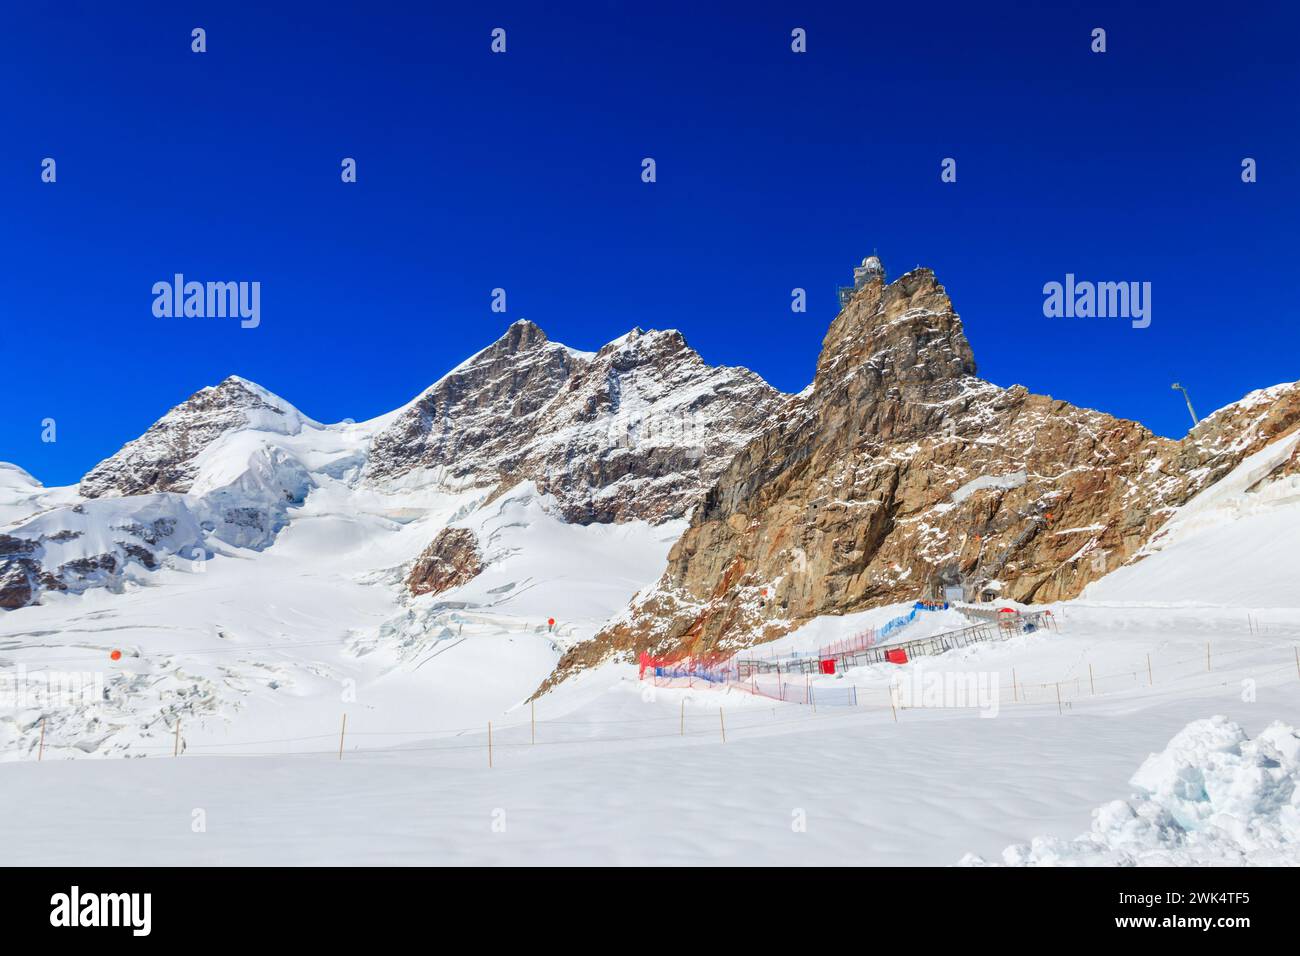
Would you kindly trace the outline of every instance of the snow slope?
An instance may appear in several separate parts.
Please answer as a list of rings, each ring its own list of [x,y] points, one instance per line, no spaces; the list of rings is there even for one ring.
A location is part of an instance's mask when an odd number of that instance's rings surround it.
[[[1094,811],[1092,832],[1068,842],[1047,837],[1007,848],[1002,859],[1010,865],[1266,865],[1300,865],[1300,732],[1279,721],[1268,726],[1252,741],[1239,725],[1221,716],[1192,722],[1176,735],[1165,750],[1148,758],[1129,782],[1138,791],[1129,801],[1115,800]],[[962,862],[978,866],[985,861],[972,855]]]
[[[6,666],[100,674],[107,692],[105,700],[65,707],[30,706],[0,713],[0,760],[27,759],[45,731],[44,759],[172,752],[177,719],[182,723],[181,744],[190,748],[236,741],[276,740],[268,749],[311,749],[322,729],[335,725],[348,704],[372,715],[370,734],[416,726],[477,723],[527,697],[553,669],[563,642],[592,632],[656,574],[681,524],[567,525],[547,508],[554,504],[525,484],[483,508],[471,494],[381,493],[318,474],[290,523],[263,549],[227,546],[199,561],[180,556],[154,572],[129,576],[121,593],[48,594],[45,604],[0,617],[0,651]],[[489,568],[479,579],[436,598],[405,598],[402,568],[453,518],[471,524],[489,541]],[[117,524],[96,512],[132,506],[135,519],[149,518],[143,508],[193,507],[193,497],[166,494],[86,502],[86,511],[52,513],[85,522],[85,534],[68,542],[69,547],[85,547],[96,529]],[[197,527],[177,523],[174,536],[187,541]],[[545,625],[549,617],[559,619],[554,634]]]
[[[8,528],[48,509],[80,500],[74,488],[47,488],[19,466],[0,461],[0,534]]]
[[[1298,431],[1250,456],[1228,475],[1176,511],[1136,560],[1089,586],[1080,598],[1085,601],[1159,602],[1259,608],[1300,608],[1300,562],[1295,543],[1300,540],[1300,473],[1265,482],[1266,477],[1294,454],[1300,439]]]
[[[649,693],[625,664],[588,672],[538,702],[535,745],[528,706],[497,714],[489,769],[486,727],[467,718],[440,723],[436,710],[410,715],[409,735],[399,747],[374,732],[384,714],[370,705],[349,707],[347,746],[339,761],[337,723],[318,728],[312,751],[293,756],[251,756],[248,745],[194,747],[175,760],[165,737],[147,760],[25,761],[6,765],[5,812],[0,820],[7,860],[15,863],[140,864],[576,864],[951,865],[968,853],[995,860],[1003,848],[1038,834],[1065,842],[1086,828],[1090,809],[1130,794],[1133,772],[1192,721],[1223,713],[1257,737],[1275,720],[1295,722],[1297,677],[1275,671],[1290,649],[1252,639],[1244,627],[1134,609],[1068,625],[1063,634],[973,649],[972,655],[926,664],[942,670],[985,669],[1023,682],[1031,700],[1006,704],[996,719],[981,719],[972,709],[908,709],[893,719],[883,695],[864,695],[862,707],[810,710],[730,691],[660,689]],[[1125,673],[1095,698],[1087,695],[1085,659],[1103,674],[1142,665],[1148,651],[1159,662],[1155,689]],[[1083,675],[1062,713],[1039,679]],[[1202,654],[1207,635],[1223,658],[1222,668],[1206,675],[1203,663],[1167,664]],[[1240,700],[1243,674],[1259,679],[1254,703]],[[884,685],[887,675],[852,674],[852,679]],[[192,831],[195,809],[204,811],[205,832]]]
[[[1053,608],[1063,628],[972,647],[901,667],[878,665],[813,679],[818,688],[856,687],[858,706],[809,708],[730,690],[653,688],[637,682],[633,665],[613,664],[581,675],[530,706],[523,701],[554,662],[558,645],[586,632],[619,602],[604,568],[626,578],[625,601],[640,573],[620,551],[669,547],[632,527],[574,529],[548,515],[546,499],[524,485],[488,505],[444,497],[403,525],[385,516],[398,502],[378,498],[355,510],[351,488],[324,483],[271,548],[212,560],[204,571],[167,568],[168,585],[55,600],[40,632],[0,631],[5,657],[103,656],[115,644],[129,655],[109,679],[129,681],[155,722],[106,740],[96,754],[150,759],[69,760],[54,710],[43,762],[36,762],[35,712],[17,741],[9,724],[0,841],[11,863],[127,864],[410,863],[498,864],[949,864],[1006,858],[1015,863],[1295,862],[1287,775],[1260,758],[1288,744],[1273,722],[1298,723],[1300,610],[1162,605],[1157,591],[1140,603],[1068,602]],[[489,543],[489,570],[461,589],[396,608],[375,567],[399,568],[447,521],[471,527]],[[1000,690],[993,720],[968,705],[890,708],[890,684],[927,675],[984,676]],[[895,606],[844,619],[821,619],[784,641],[815,646],[898,615]],[[1213,731],[1223,746],[1205,744],[1201,721],[1219,714],[1243,728]],[[555,636],[543,624],[560,595],[590,616],[559,614]],[[1205,807],[1180,780],[1222,780]],[[443,626],[400,631],[407,614],[440,619]],[[1074,841],[1099,805],[1100,836]],[[1190,799],[1181,819],[1159,814]],[[172,759],[178,713],[183,754]],[[339,760],[341,716],[348,720]]]

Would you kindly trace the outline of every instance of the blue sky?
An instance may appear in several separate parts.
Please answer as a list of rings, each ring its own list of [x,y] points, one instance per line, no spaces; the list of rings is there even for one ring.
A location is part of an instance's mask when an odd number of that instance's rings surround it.
[[[263,384],[321,421],[370,417],[400,405],[519,318],[535,320],[553,339],[590,350],[634,327],[678,327],[709,362],[748,366],[790,392],[807,385],[835,305],[834,289],[874,247],[893,277],[920,263],[934,268],[964,320],[983,377],[1141,421],[1161,434],[1181,436],[1189,420],[1171,381],[1185,383],[1202,415],[1257,387],[1300,378],[1296,290],[1300,73],[1293,60],[1298,14],[1268,2],[1232,10],[1171,4],[996,4],[606,4],[174,3],[10,5],[0,28],[0,245],[4,356],[0,456],[50,484],[71,482],[198,388],[235,373]],[[1121,319],[1045,319],[1042,286],[1070,272],[1085,280],[1152,282],[1152,326],[1138,331]],[[179,271],[191,279],[261,281],[262,323],[153,317],[151,286]],[[342,157],[357,158],[358,183],[340,182]],[[790,311],[791,288],[808,289],[808,313]],[[489,52],[491,29],[507,29],[507,54]],[[1241,183],[1241,158],[1257,159],[1259,182]],[[790,52],[792,28],[807,28],[808,53]],[[1107,28],[1108,52],[1090,53],[1090,31]],[[189,51],[194,26],[207,29],[208,53]],[[508,313],[490,311],[492,288],[507,289]],[[641,159],[656,158],[658,182],[641,183]],[[957,183],[940,182],[942,158],[957,159]],[[58,182],[40,182],[40,161],[56,158]],[[56,419],[58,442],[41,443],[42,419]]]

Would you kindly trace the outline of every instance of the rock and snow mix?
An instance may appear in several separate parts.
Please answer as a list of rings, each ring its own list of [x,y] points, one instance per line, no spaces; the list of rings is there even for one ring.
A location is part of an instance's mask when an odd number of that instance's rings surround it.
[[[1155,866],[1190,865],[1300,865],[1300,737],[1295,728],[1276,720],[1252,740],[1239,725],[1220,715],[1187,724],[1161,753],[1150,755],[1129,782],[1137,790],[1129,800],[1114,800],[1093,811],[1092,832],[1068,841],[1046,837],[1006,848],[1001,858],[1008,865],[1086,865]],[[969,856],[962,861],[973,866],[985,863],[981,858]]]
[[[873,331],[862,301],[836,319],[815,388],[785,397],[745,370],[706,366],[675,332],[632,332],[592,353],[566,348],[523,321],[398,410],[367,422],[317,423],[265,389],[237,377],[197,393],[71,488],[46,488],[19,467],[0,464],[0,609],[0,678],[51,667],[90,675],[92,692],[73,705],[28,696],[0,712],[0,756],[18,812],[0,815],[0,844],[17,859],[87,859],[84,848],[142,861],[275,862],[295,826],[312,830],[295,852],[317,859],[482,861],[485,850],[465,807],[544,807],[547,822],[487,851],[492,860],[660,861],[949,863],[965,848],[990,857],[1025,833],[1049,835],[1006,855],[1010,863],[1294,862],[1297,746],[1291,647],[1300,637],[1300,593],[1288,531],[1300,528],[1298,387],[1277,386],[1210,417],[1185,444],[1153,438],[1135,425],[979,381],[956,315],[931,274],[921,269],[898,283],[899,319]],[[1056,609],[1064,631],[960,648],[925,662],[925,669],[1017,681],[1021,694],[992,722],[961,710],[888,708],[892,663],[808,677],[823,699],[856,703],[813,713],[736,689],[646,689],[627,658],[680,613],[742,647],[754,637],[722,632],[746,621],[784,636],[755,653],[809,654],[901,615],[944,568],[975,569],[984,589],[1040,601],[1106,572],[1105,546],[1122,533],[1126,549],[1171,518],[1137,560]],[[261,812],[198,847],[152,840],[169,807],[138,808],[141,781],[163,793],[199,786],[228,821],[254,801]],[[532,746],[529,698],[565,658],[593,647],[614,621],[626,632],[538,701],[539,731],[552,747]],[[1187,724],[1133,779],[1136,795],[1098,810],[1093,834],[1073,841],[1089,808],[1114,795],[1142,757]],[[952,609],[918,615],[893,637],[911,639],[965,626],[969,618]],[[1222,718],[1244,680],[1259,688],[1251,738]],[[668,561],[691,571],[675,610],[653,585]],[[373,834],[373,799],[404,821],[399,846]],[[500,767],[489,780],[478,758],[485,724],[494,721]],[[341,710],[348,713],[348,762],[315,756],[336,746]],[[809,808],[809,830],[785,843],[791,805]],[[356,814],[345,828],[318,826],[338,811]],[[728,744],[713,738],[725,705]],[[186,760],[81,760],[173,755]],[[107,813],[117,842],[101,840]]]

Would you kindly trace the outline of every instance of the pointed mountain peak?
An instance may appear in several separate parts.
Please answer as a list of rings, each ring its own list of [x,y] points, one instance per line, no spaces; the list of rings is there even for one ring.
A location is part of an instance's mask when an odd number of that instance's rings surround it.
[[[681,332],[675,329],[661,330],[656,329],[644,330],[639,327],[633,327],[630,331],[608,343],[600,349],[597,355],[607,355],[611,353],[623,351],[634,351],[638,353],[666,353],[678,351],[692,351]]]
[[[289,415],[306,420],[291,403],[256,383],[237,375],[229,375],[217,385],[201,389],[186,401],[171,411],[180,411],[195,405],[250,408],[262,407],[276,414]]]
[[[301,414],[292,404],[249,380],[232,374],[216,385],[204,387],[173,408],[138,438],[127,443],[114,455],[95,466],[81,481],[79,492],[87,498],[144,494],[166,491],[187,492],[197,472],[196,459],[213,442],[230,432],[249,429],[284,435],[298,434],[304,426],[320,427],[318,423]]]
[[[534,323],[526,319],[519,319],[510,325],[506,331],[489,349],[499,353],[513,353],[525,351],[545,345],[549,341],[544,331]]]
[[[876,386],[920,384],[976,374],[974,355],[947,292],[929,268],[918,268],[887,284],[876,276],[855,291],[833,323],[825,338],[816,376],[819,391],[823,383],[831,385],[846,376],[863,370]]]

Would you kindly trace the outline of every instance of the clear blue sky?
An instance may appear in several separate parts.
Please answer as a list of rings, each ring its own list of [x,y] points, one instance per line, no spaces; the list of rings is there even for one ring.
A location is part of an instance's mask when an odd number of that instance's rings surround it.
[[[71,482],[198,388],[234,373],[261,383],[321,421],[370,417],[398,406],[521,317],[571,346],[592,349],[634,327],[678,327],[709,362],[746,365],[791,392],[807,385],[835,305],[834,288],[875,247],[893,276],[920,263],[935,269],[963,318],[983,376],[1137,420],[1175,437],[1189,425],[1172,380],[1185,383],[1202,415],[1258,386],[1300,378],[1296,289],[1300,78],[1295,5],[1047,4],[631,4],[95,2],[8,4],[0,29],[0,295],[4,349],[0,460],[15,461],[49,484]],[[229,320],[155,319],[150,286],[179,272],[193,279],[261,281],[262,326],[252,331]],[[1141,331],[1120,320],[1043,318],[1042,285],[1070,273],[1095,280],[1152,282],[1153,324]],[[339,181],[343,156],[358,159],[359,183]],[[1090,53],[1090,30],[1108,29],[1108,53]],[[791,53],[790,30],[807,28],[809,53]],[[507,29],[508,53],[491,55],[489,32]],[[1240,161],[1258,159],[1259,183],[1241,183]],[[508,290],[508,314],[489,311],[492,288]],[[790,290],[808,289],[809,312],[791,313]],[[208,53],[190,53],[192,27],[207,29]],[[40,161],[57,159],[58,183],[40,183]],[[941,159],[958,159],[958,182],[940,182]],[[657,159],[658,183],[642,184],[640,161]],[[40,442],[45,417],[57,419],[58,442]]]

